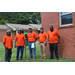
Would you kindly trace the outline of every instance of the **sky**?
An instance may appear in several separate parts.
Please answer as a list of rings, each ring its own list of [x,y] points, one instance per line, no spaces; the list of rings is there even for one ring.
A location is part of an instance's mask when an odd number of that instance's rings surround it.
[[[70,12],[61,12],[62,16],[64,14],[72,13]]]

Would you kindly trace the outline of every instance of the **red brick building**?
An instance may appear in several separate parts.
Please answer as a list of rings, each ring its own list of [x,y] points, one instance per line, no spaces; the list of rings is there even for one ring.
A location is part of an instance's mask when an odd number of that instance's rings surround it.
[[[48,33],[50,26],[51,25],[53,25],[55,29],[57,29],[59,31],[60,35],[60,44],[58,46],[58,53],[59,57],[70,59],[75,60],[75,12],[60,12],[62,13],[58,12],[41,12],[41,20],[42,26],[47,33]],[[49,46],[49,45],[48,43],[46,50],[46,54],[49,55],[50,55]]]

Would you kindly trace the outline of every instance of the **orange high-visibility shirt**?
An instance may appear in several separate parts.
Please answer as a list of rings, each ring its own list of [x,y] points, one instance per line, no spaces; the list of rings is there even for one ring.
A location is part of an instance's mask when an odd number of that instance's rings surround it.
[[[11,36],[7,36],[7,35],[3,37],[3,42],[4,42],[6,47],[9,49],[13,48],[12,47],[13,42],[13,38]]]
[[[40,42],[45,42],[47,40],[45,39],[49,37],[48,36],[46,32],[42,32],[44,33],[40,33],[38,36],[39,42],[42,43]]]
[[[20,33],[16,34],[15,39],[17,42],[17,46],[24,46],[24,40],[26,40],[25,35],[23,33],[19,34]]]
[[[50,29],[48,32],[49,38],[49,43],[58,43],[58,36],[60,36],[59,32],[57,31],[59,30],[54,29],[51,33]]]
[[[37,37],[36,33],[32,31],[32,33],[28,33],[27,36],[28,42],[35,42]]]

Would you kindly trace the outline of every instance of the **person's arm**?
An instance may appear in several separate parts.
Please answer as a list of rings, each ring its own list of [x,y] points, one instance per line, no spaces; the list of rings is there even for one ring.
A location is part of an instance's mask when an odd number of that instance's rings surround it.
[[[26,38],[24,41],[24,45],[26,46]]]
[[[47,40],[43,43],[47,43],[48,38],[45,39]]]
[[[39,39],[39,34],[37,38],[38,44],[40,44]]]
[[[37,38],[34,40],[37,41]]]
[[[49,40],[49,34],[48,36],[48,42]]]
[[[37,39],[38,43],[39,44],[40,44],[39,39]]]
[[[58,36],[58,45],[60,42],[60,36]]]
[[[15,37],[14,46],[15,48],[16,46],[17,38],[17,34]]]
[[[58,41],[58,45],[60,42],[60,35],[58,29],[57,31]]]
[[[43,43],[47,43],[48,40],[48,36],[46,32],[45,37],[46,35],[46,41]]]
[[[12,49],[13,47],[13,42],[12,44]]]
[[[13,37],[12,39],[12,49],[13,47]]]
[[[49,40],[49,32],[48,34],[48,42]]]
[[[6,49],[5,43],[4,41],[3,44]]]
[[[6,37],[4,37],[3,40],[3,44],[6,49],[5,43],[6,41]]]
[[[37,41],[37,36],[35,32],[35,41]]]
[[[24,47],[26,47],[26,35],[24,35]]]
[[[15,39],[14,46],[15,48],[16,46],[16,41]]]
[[[27,35],[27,42],[28,40],[28,33]]]

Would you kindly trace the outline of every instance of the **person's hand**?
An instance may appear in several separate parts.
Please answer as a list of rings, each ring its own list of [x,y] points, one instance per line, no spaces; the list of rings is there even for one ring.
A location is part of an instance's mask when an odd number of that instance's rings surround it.
[[[58,41],[58,45],[60,42],[61,41]]]
[[[18,46],[14,45],[15,48]]]
[[[4,45],[6,51],[7,48],[6,45],[5,47]]]
[[[7,48],[5,45],[5,50]]]
[[[46,42],[45,40],[44,44],[48,43]]]
[[[13,44],[12,46],[11,50],[13,48]]]
[[[40,42],[37,43],[40,44]]]
[[[58,36],[58,45],[60,42],[60,36]]]
[[[23,46],[26,47],[26,45]]]

